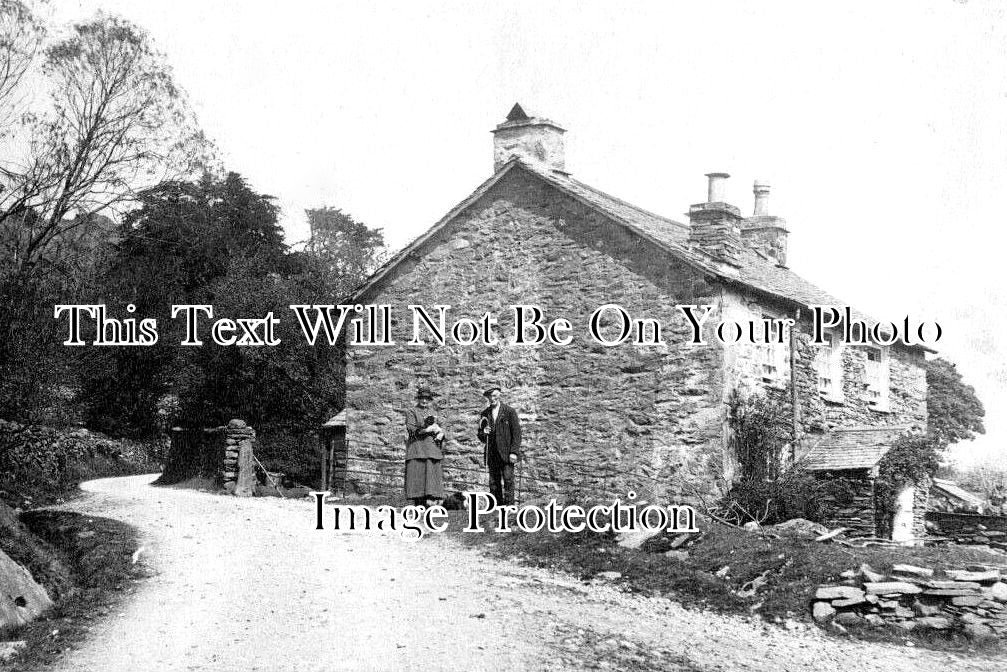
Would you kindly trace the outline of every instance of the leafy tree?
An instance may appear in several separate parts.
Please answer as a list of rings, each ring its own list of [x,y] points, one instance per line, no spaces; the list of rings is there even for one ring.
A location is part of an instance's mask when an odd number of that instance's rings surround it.
[[[161,338],[155,346],[90,350],[84,399],[88,400],[90,423],[109,432],[142,435],[158,431],[157,401],[169,393],[178,397],[178,411],[172,421],[194,427],[214,426],[238,416],[258,427],[269,425],[311,427],[341,405],[340,348],[307,345],[288,309],[291,303],[331,301],[333,287],[352,288],[363,279],[365,260],[373,260],[381,235],[342,215],[338,224],[369,250],[361,250],[334,234],[325,245],[294,254],[284,244],[273,199],[250,188],[241,176],[231,173],[221,178],[206,176],[198,182],[168,182],[141,194],[139,207],[127,214],[118,244],[106,266],[102,284],[110,305],[135,304],[135,316],[156,317]],[[243,347],[215,345],[204,329],[202,347],[178,348],[185,327],[181,319],[170,319],[170,304],[212,304],[215,318],[262,318],[270,312],[279,319],[279,346]]]
[[[305,210],[308,218],[311,234],[306,250],[311,263],[330,285],[327,289],[337,296],[347,293],[379,264],[384,243],[383,235],[380,229],[371,229],[337,208],[323,207]]]
[[[103,301],[120,306],[130,303],[137,307],[135,315],[157,319],[160,339],[155,346],[115,348],[107,351],[89,349],[84,368],[87,380],[82,396],[89,404],[89,422],[110,433],[144,435],[158,430],[157,401],[172,390],[185,400],[191,421],[198,424],[203,418],[193,410],[202,406],[191,398],[210,388],[196,383],[190,371],[201,359],[201,348],[179,348],[185,330],[182,319],[171,320],[171,304],[214,304],[216,316],[246,317],[254,315],[255,306],[240,306],[253,312],[225,313],[233,294],[262,298],[260,282],[267,276],[288,271],[289,262],[278,221],[278,210],[271,197],[254,192],[240,175],[231,172],[219,180],[207,174],[198,182],[168,182],[140,194],[140,206],[127,214],[116,246],[102,277]],[[241,268],[241,282],[227,282],[223,279],[236,268]],[[240,362],[225,360],[216,367],[230,370],[240,369]]]
[[[927,410],[928,414],[928,431],[934,438],[940,450],[955,442],[974,439],[975,435],[985,433],[983,422],[985,411],[972,386],[965,383],[953,363],[941,358],[935,358],[927,362],[926,376],[928,388]]]

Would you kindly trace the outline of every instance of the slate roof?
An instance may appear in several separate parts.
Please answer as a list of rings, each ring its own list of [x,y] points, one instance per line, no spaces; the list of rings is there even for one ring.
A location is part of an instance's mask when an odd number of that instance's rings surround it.
[[[865,470],[873,468],[889,450],[895,441],[909,430],[908,425],[893,425],[882,427],[855,427],[832,431],[821,438],[799,461],[799,467],[809,471]]]
[[[943,491],[947,494],[961,501],[974,506],[983,506],[985,502],[984,498],[978,495],[965,490],[952,481],[934,478],[932,481],[932,487]]]
[[[716,266],[708,256],[688,245],[689,225],[654,214],[584,184],[566,175],[555,173],[551,175],[540,169],[526,166],[529,170],[567,190],[615,219],[656,239],[672,250],[689,258],[724,280],[752,288],[769,295],[799,303],[803,306],[820,305],[844,306],[848,304],[817,287],[789,269],[778,265],[774,260],[768,259],[750,249],[742,250],[737,276],[726,274]],[[853,316],[873,324],[876,320],[854,310]]]
[[[322,426],[323,428],[336,427],[345,427],[347,424],[346,411],[344,410],[329,418]]]
[[[738,269],[725,270],[724,265],[695,247],[689,245],[689,225],[647,211],[578,181],[567,174],[530,165],[514,157],[426,232],[390,258],[352,294],[356,300],[377,284],[399,263],[450,222],[454,217],[484,194],[510,171],[520,169],[537,176],[575,199],[597,210],[688,264],[717,278],[723,282],[753,289],[764,294],[805,307],[816,305],[844,306],[848,304],[815,286],[789,269],[750,249],[741,250]],[[873,325],[876,320],[853,309],[852,316]],[[912,346],[931,352],[935,351],[923,346]]]

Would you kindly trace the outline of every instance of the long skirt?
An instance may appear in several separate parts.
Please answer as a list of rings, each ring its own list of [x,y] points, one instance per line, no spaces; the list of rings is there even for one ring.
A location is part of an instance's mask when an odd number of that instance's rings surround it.
[[[440,459],[411,459],[406,461],[405,478],[405,495],[407,499],[422,498],[440,499],[444,498],[442,465]]]

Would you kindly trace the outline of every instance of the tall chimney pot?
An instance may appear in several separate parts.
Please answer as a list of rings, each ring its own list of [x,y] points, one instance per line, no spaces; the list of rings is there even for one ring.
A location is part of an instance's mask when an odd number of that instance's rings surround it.
[[[769,203],[770,185],[756,180],[753,187],[755,200],[753,216],[769,216]]]
[[[726,202],[726,180],[731,176],[726,173],[717,172],[706,174],[708,181],[708,203],[721,202]]]

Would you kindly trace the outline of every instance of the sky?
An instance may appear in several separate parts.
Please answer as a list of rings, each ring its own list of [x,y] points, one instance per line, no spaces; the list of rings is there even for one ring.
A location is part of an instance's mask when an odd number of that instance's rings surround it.
[[[275,2],[203,0],[51,0],[56,20],[83,19],[101,8],[145,27],[169,62],[227,168],[245,175],[255,189],[278,197],[289,242],[307,237],[304,208],[335,206],[383,232],[394,250],[430,227],[492,173],[491,131],[515,102],[566,127],[566,167],[577,179],[655,212],[683,221],[689,204],[706,200],[706,172],[729,172],[728,200],[750,215],[754,179],[771,183],[770,213],[786,218],[790,230],[788,260],[792,269],[834,295],[881,319],[937,320],[945,331],[937,350],[953,361],[987,406],[987,435],[952,450],[960,466],[985,458],[1007,462],[1007,283],[1002,280],[1004,232],[1003,197],[1007,183],[1007,5],[997,0],[913,0],[905,2],[545,2]]]

